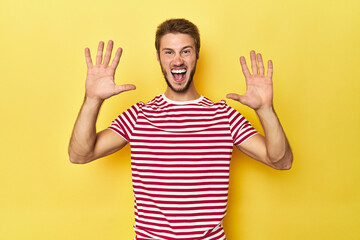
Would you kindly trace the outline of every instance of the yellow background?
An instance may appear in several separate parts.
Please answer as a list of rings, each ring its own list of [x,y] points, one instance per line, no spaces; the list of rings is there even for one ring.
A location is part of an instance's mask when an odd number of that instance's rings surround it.
[[[137,101],[148,101],[165,90],[165,84],[155,56],[154,37],[156,26],[165,19],[173,17],[185,17],[197,24],[201,32],[202,44],[195,81],[199,91],[214,101],[223,100],[228,92],[244,93],[245,85],[238,59],[243,54],[248,60],[250,50],[261,51],[265,59],[271,58],[274,63],[275,107],[294,151],[294,165],[290,171],[277,171],[246,157],[238,151],[233,154],[228,214],[224,222],[228,240],[299,239],[360,239],[360,153],[359,149],[360,103],[360,1],[260,0],[203,1],[197,0],[169,1],[122,1],[106,0],[102,1],[0,0],[0,125],[1,131],[0,148],[0,240],[22,239],[53,240],[132,239],[134,235],[132,227],[134,221],[130,166],[130,151],[128,145],[123,151],[86,165],[73,165],[68,160],[67,147],[72,128],[83,99],[86,68],[83,49],[88,46],[94,54],[99,40],[113,39],[116,45],[125,48],[116,76],[117,83],[134,83],[138,89],[110,99],[103,105],[98,122],[98,130],[107,127],[115,117]],[[260,126],[254,111],[228,99],[229,104],[242,112],[258,130]]]

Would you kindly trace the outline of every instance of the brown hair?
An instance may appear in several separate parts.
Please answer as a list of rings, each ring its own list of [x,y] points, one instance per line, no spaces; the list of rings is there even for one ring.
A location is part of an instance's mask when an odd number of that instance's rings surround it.
[[[178,33],[189,34],[194,40],[197,59],[199,57],[200,45],[200,36],[199,31],[196,25],[189,21],[185,19],[169,19],[160,24],[157,29],[156,34],[155,45],[158,55],[160,51],[160,41],[162,37],[163,36],[168,33]]]

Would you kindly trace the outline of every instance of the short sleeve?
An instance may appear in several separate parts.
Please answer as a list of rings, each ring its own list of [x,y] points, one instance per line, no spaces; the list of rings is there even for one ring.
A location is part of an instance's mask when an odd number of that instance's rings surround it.
[[[114,131],[124,138],[127,142],[129,142],[131,138],[133,130],[134,130],[139,112],[143,104],[143,103],[140,102],[132,106],[116,118],[108,128],[109,129]]]
[[[231,133],[234,145],[240,145],[254,135],[258,133],[251,125],[249,121],[240,113],[234,109],[229,106],[227,106],[227,110],[229,118],[230,128]]]

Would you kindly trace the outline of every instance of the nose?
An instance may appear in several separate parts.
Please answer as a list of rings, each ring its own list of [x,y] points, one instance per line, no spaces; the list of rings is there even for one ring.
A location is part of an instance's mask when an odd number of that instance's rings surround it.
[[[175,54],[173,61],[173,64],[177,66],[179,66],[183,64],[184,63],[183,59],[180,54]]]

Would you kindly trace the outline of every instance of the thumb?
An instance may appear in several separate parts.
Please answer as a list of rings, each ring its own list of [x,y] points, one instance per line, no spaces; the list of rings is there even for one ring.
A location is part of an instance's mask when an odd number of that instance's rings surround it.
[[[229,93],[231,94],[227,94],[226,97],[230,99],[232,99],[241,103],[244,104],[245,97],[246,96],[233,93]]]
[[[119,94],[119,93],[127,91],[134,90],[136,89],[136,86],[131,84],[125,84],[123,85],[116,85],[115,90],[115,94]]]

